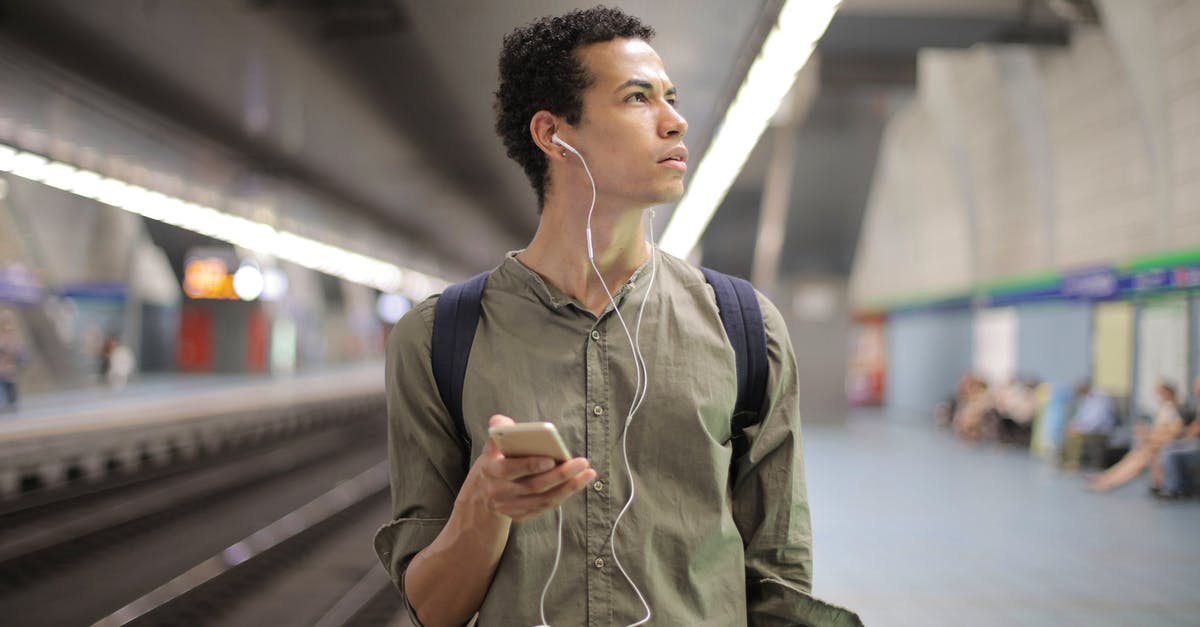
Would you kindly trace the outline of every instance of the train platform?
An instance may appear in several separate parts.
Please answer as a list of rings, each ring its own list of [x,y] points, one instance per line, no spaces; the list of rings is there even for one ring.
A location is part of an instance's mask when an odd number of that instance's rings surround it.
[[[1200,501],[1157,502],[1148,494],[1146,477],[1106,495],[1088,492],[1082,475],[1065,473],[1017,448],[967,444],[932,426],[932,420],[895,412],[857,411],[843,424],[810,424],[805,427],[806,468],[814,534],[816,595],[857,610],[867,625],[907,626],[958,625],[988,626],[1049,625],[1059,626],[1196,626],[1200,612]]]
[[[168,463],[197,456],[201,453],[256,443],[342,420],[361,411],[383,411],[383,363],[366,362],[318,371],[277,377],[177,376],[142,379],[120,390],[89,389],[28,399],[16,410],[0,417],[0,498],[11,498],[27,491],[112,475],[116,471]]]
[[[132,415],[151,410],[191,407],[225,399],[249,401],[253,399],[284,398],[291,394],[311,394],[315,390],[350,389],[383,391],[383,364],[381,360],[335,366],[319,370],[279,375],[218,374],[154,374],[141,376],[120,389],[98,385],[67,391],[23,397],[15,411],[0,411],[0,439],[3,434],[53,426],[78,425],[103,426],[105,420],[113,419],[126,420]]]

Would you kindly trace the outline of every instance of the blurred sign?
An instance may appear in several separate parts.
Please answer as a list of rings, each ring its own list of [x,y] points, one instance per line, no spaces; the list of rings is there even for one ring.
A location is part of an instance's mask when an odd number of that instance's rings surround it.
[[[1200,286],[1200,266],[1187,266],[1175,268],[1173,275],[1173,284],[1177,287],[1195,287]]]
[[[1133,288],[1138,291],[1149,290],[1170,287],[1172,274],[1167,268],[1158,268],[1150,270],[1136,273],[1133,277]]]
[[[1065,273],[1063,273],[1061,287],[1063,296],[1067,298],[1086,300],[1102,300],[1112,298],[1117,294],[1119,287],[1119,280],[1115,269],[1111,267],[1096,267]]]
[[[223,260],[216,258],[189,258],[185,265],[183,284],[183,291],[189,298],[197,299],[238,300],[238,296],[234,289],[234,276],[229,272],[226,264]]]
[[[12,264],[0,269],[0,302],[6,302],[21,305],[35,305],[41,302],[43,291],[42,285],[33,272],[21,264]]]

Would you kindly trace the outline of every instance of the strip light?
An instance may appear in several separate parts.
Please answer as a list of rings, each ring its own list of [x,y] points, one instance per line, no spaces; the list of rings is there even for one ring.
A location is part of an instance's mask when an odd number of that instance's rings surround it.
[[[435,277],[295,234],[219,210],[166,195],[5,145],[0,143],[0,172],[6,172],[143,216],[192,231],[263,254],[286,260],[304,267],[378,289],[386,293],[399,293],[417,301],[443,288],[447,282]]]
[[[684,258],[693,250],[783,99],[792,87],[799,72],[806,64],[842,0],[788,0],[782,8],[777,23],[770,33],[727,112],[722,123],[699,165],[684,196],[678,204],[663,234],[660,247],[667,252]]]

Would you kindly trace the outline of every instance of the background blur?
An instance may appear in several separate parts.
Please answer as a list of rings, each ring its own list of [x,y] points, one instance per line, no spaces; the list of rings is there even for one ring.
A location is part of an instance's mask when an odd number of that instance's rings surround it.
[[[504,33],[534,18],[590,4],[572,1],[260,0],[0,0],[0,526],[0,614],[22,625],[186,621],[225,624],[405,624],[368,541],[388,513],[382,437],[382,357],[387,330],[412,303],[495,264],[530,239],[537,222],[535,197],[491,130],[496,58]],[[1149,451],[1142,430],[1162,425],[1168,403],[1186,424],[1200,392],[1200,0],[844,0],[689,257],[714,269],[750,278],[784,312],[799,364],[817,562],[815,594],[859,611],[869,625],[1200,625],[1200,505],[1186,496],[1200,478],[1200,461],[1184,461],[1179,492],[1146,471],[1112,493],[1094,494],[1078,471],[1098,473],[1141,450],[1149,472],[1197,434],[1179,429]],[[614,1],[656,28],[655,45],[679,91],[693,163],[699,163],[784,6],[783,0]],[[668,226],[673,207],[657,212],[656,232]],[[1083,413],[1101,425],[1083,434]]]

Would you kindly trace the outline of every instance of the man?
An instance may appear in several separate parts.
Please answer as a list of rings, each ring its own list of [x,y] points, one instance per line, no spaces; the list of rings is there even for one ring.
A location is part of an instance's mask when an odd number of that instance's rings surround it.
[[[1076,387],[1077,408],[1074,417],[1068,425],[1061,460],[1061,467],[1066,470],[1077,471],[1082,464],[1093,466],[1102,466],[1104,454],[1108,445],[1110,433],[1116,425],[1116,413],[1114,401],[1111,397],[1092,389],[1090,381],[1084,381]]]
[[[430,363],[435,297],[419,305],[399,322],[389,338],[387,374],[394,517],[376,536],[376,549],[407,601],[413,621],[426,625],[462,625],[478,612],[480,625],[628,625],[647,619],[657,625],[811,624],[821,604],[811,599],[811,537],[802,463],[795,362],[779,311],[761,296],[770,370],[760,425],[747,429],[748,452],[733,461],[729,439],[737,384],[735,361],[710,288],[697,269],[656,249],[646,241],[644,210],[682,197],[687,123],[675,108],[675,88],[649,43],[654,31],[620,11],[600,7],[537,21],[506,36],[500,62],[496,130],[537,191],[541,219],[530,246],[509,256],[487,278],[464,384],[462,410],[472,446],[468,456],[437,390]],[[487,428],[516,420],[555,422],[574,458],[558,465],[546,457],[505,458],[488,438]],[[629,468],[637,494],[616,531],[616,519],[631,496],[622,445],[626,431]],[[561,562],[550,580],[557,553],[555,507],[562,504]],[[645,359],[645,401],[632,413],[641,378],[635,353]]]

